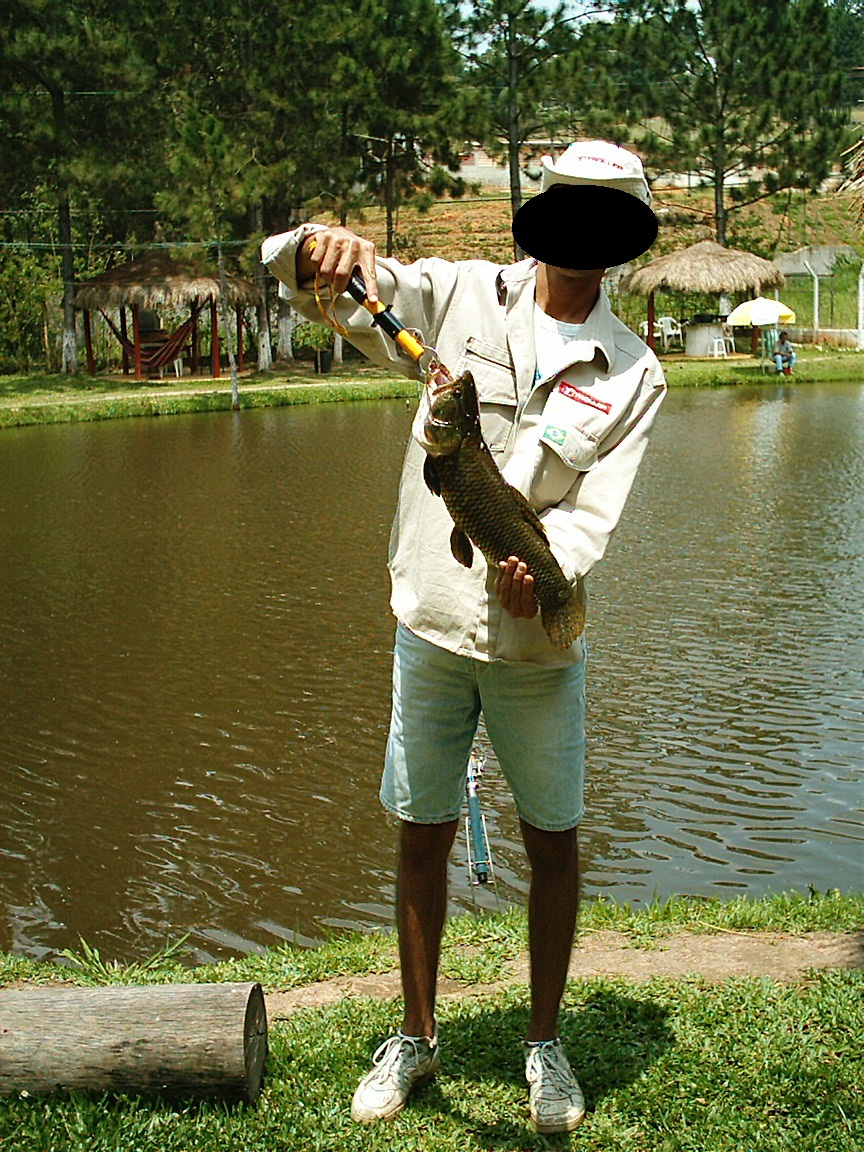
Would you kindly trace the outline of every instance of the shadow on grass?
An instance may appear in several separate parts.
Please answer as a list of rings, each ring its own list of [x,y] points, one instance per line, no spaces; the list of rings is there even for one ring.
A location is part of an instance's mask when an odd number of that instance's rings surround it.
[[[528,1113],[522,1042],[528,1022],[527,1006],[508,1006],[477,1011],[476,1006],[459,1009],[441,1026],[442,1064],[438,1078],[412,1098],[408,1108],[422,1116],[447,1118],[470,1133],[481,1147],[512,1152],[526,1148],[526,1137],[539,1141],[538,1147],[550,1138],[553,1146],[569,1146],[569,1136],[539,1138],[534,1131]],[[606,1095],[620,1091],[639,1078],[675,1041],[666,1010],[652,999],[626,994],[614,987],[595,987],[583,995],[582,1002],[562,1012],[560,1034],[572,1066],[585,1095],[587,1112],[592,1113]],[[496,1104],[500,1106],[500,1115],[494,1115]]]

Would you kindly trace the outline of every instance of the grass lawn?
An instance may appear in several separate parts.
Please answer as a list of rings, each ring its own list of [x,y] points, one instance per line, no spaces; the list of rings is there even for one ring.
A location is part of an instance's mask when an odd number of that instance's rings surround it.
[[[697,977],[632,982],[622,979],[584,979],[570,982],[560,1029],[587,1097],[588,1117],[573,1136],[539,1137],[528,1121],[520,1042],[528,1017],[528,989],[521,983],[506,984],[494,995],[445,999],[440,1006],[443,1070],[392,1123],[369,1129],[351,1123],[350,1098],[379,1041],[399,1024],[399,1003],[356,996],[272,1021],[264,1092],[255,1107],[72,1095],[8,1098],[0,1103],[0,1149],[21,1152],[134,1150],[160,1152],[353,1150],[471,1152],[564,1148],[621,1152],[861,1152],[864,1142],[864,971],[826,970],[789,985],[754,975],[713,984]],[[391,970],[395,963],[395,943],[389,934],[340,936],[318,950],[280,949],[203,969],[185,969],[174,954],[130,968],[107,963],[86,947],[63,968],[14,957],[0,957],[0,982],[72,979],[80,983],[258,979],[270,990],[333,976]],[[717,934],[757,930],[851,932],[864,924],[864,897],[809,893],[754,901],[673,900],[638,912],[603,900],[585,906],[582,932],[615,927],[639,947],[654,948],[679,928]],[[493,979],[524,948],[525,922],[521,911],[492,916],[461,916],[450,922],[445,940],[443,972],[468,984]]]
[[[27,425],[228,410],[232,404],[230,378],[165,377],[157,381],[139,381],[120,375],[90,377],[36,374],[0,375],[0,428]],[[240,408],[269,407],[292,404],[417,396],[417,383],[363,361],[351,360],[322,375],[315,375],[310,364],[299,362],[266,376],[247,374],[240,381]],[[776,374],[764,371],[757,360],[747,354],[721,359],[700,359],[672,354],[661,357],[670,387],[777,384]],[[864,357],[858,352],[803,348],[792,380],[799,383],[834,380],[861,380]]]
[[[217,379],[202,377],[167,377],[157,380],[137,381],[121,374],[91,377],[36,374],[0,375],[0,428],[27,425],[228,410],[232,407],[231,382],[227,374]],[[316,375],[310,364],[298,363],[289,370],[267,375],[245,374],[239,384],[241,408],[270,407],[290,404],[417,396],[417,383],[362,362],[352,361],[325,375]]]

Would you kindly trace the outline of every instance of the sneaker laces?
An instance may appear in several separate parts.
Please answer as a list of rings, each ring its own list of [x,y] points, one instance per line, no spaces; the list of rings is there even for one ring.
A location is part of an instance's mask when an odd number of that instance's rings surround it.
[[[400,1031],[383,1042],[376,1051],[373,1057],[374,1074],[371,1078],[383,1084],[391,1074],[395,1065],[403,1051],[403,1046],[411,1048],[415,1068],[419,1063],[421,1058],[418,1045],[425,1042],[431,1051],[435,1046],[437,1042],[436,1038],[416,1037],[407,1036]]]
[[[573,1074],[559,1041],[552,1040],[530,1045],[526,1069],[526,1078],[530,1083],[547,1077],[562,1096],[569,1096],[572,1092],[574,1079]]]

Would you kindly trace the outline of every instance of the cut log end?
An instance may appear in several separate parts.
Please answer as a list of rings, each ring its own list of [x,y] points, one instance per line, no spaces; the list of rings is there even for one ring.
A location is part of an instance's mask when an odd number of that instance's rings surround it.
[[[0,989],[0,1096],[20,1092],[39,1094],[60,1090],[163,1095],[175,1098],[215,1096],[224,1099],[254,1103],[261,1093],[267,1050],[267,1022],[265,1001],[260,983],[131,987]]]

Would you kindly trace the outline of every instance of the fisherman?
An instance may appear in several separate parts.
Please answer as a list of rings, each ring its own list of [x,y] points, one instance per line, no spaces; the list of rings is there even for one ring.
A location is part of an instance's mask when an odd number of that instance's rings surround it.
[[[434,1077],[441,1061],[435,1009],[439,951],[447,904],[447,861],[455,837],[472,743],[481,708],[489,737],[515,801],[530,867],[529,922],[531,1013],[523,1048],[531,1118],[540,1133],[570,1132],[585,1118],[585,1100],[561,1044],[558,1024],[578,913],[579,885],[577,830],[583,813],[586,644],[582,633],[565,652],[551,644],[538,616],[533,577],[518,554],[493,567],[480,560],[465,568],[450,553],[451,522],[444,504],[423,482],[423,424],[416,419],[403,470],[390,550],[391,602],[397,621],[391,723],[380,795],[383,806],[401,820],[396,904],[404,1011],[401,1029],[382,1044],[353,1098],[352,1117],[364,1123],[391,1118],[403,1107],[412,1089]],[[585,575],[603,555],[629,493],[666,385],[655,354],[613,314],[601,284],[607,269],[637,258],[653,244],[658,226],[639,157],[606,141],[579,141],[555,160],[544,156],[541,192],[518,209],[512,234],[528,258],[506,267],[478,260],[454,263],[431,257],[406,266],[377,256],[373,243],[342,227],[308,224],[264,242],[262,257],[296,310],[315,319],[328,285],[352,343],[378,363],[416,376],[416,367],[343,291],[358,268],[370,302],[385,301],[399,320],[420,333],[454,375],[469,370],[476,381],[483,435],[507,481],[527,497],[540,516],[554,555],[585,607]]]

